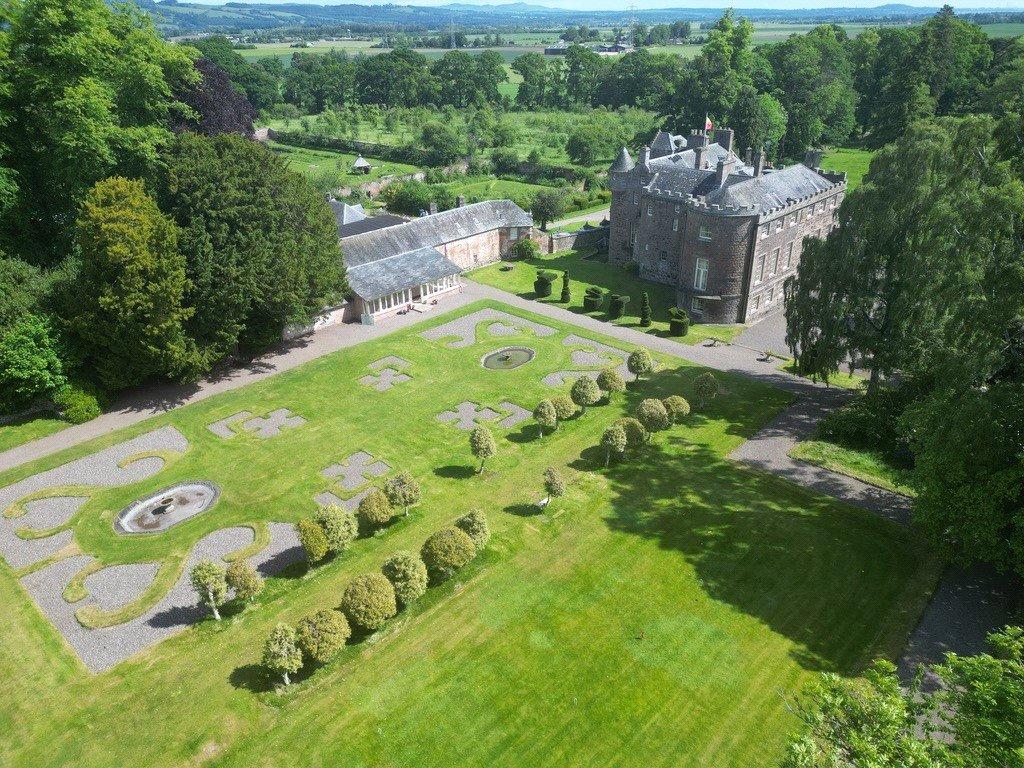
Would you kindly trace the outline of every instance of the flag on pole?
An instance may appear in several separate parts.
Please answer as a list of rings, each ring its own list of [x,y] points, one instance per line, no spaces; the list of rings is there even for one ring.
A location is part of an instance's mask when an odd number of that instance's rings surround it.
[[[713,124],[706,112],[704,130],[713,130]]]

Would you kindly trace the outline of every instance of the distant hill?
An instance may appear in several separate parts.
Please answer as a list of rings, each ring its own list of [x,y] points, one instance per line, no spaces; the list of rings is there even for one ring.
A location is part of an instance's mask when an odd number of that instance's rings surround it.
[[[596,26],[622,25],[627,16],[649,23],[679,20],[710,21],[721,16],[722,8],[686,8],[627,11],[575,11],[522,2],[488,5],[457,3],[441,6],[382,5],[312,5],[296,3],[252,3],[228,2],[222,5],[208,5],[170,0],[138,0],[139,6],[152,15],[160,28],[169,35],[209,32],[235,33],[281,27],[319,27],[352,25],[355,31],[416,30],[433,30],[445,28],[453,21],[461,28],[497,31],[584,23]],[[793,10],[738,8],[737,13],[752,20],[799,23],[910,21],[929,16],[938,9],[889,3],[871,8],[830,8]]]

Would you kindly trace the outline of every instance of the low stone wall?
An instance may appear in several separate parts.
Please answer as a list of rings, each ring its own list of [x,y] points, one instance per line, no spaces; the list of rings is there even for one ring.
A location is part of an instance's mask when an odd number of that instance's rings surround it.
[[[573,249],[591,249],[602,250],[607,248],[609,232],[609,225],[601,225],[594,227],[589,227],[573,232],[551,233],[536,232],[540,236],[535,238],[542,252],[550,254]]]

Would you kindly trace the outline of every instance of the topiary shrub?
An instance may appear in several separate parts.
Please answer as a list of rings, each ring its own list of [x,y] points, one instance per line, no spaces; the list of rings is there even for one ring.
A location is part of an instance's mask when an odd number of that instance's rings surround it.
[[[578,378],[571,387],[570,393],[570,397],[575,404],[584,412],[588,406],[596,405],[600,401],[602,394],[598,385],[590,376],[583,375]]]
[[[488,522],[486,517],[482,510],[477,509],[473,509],[455,521],[455,526],[464,531],[472,540],[477,551],[481,551],[486,545],[491,535]]]
[[[639,325],[642,327],[650,327],[652,323],[652,309],[648,293],[643,291],[639,316]]]
[[[651,374],[654,370],[655,364],[652,356],[648,350],[644,348],[639,348],[630,353],[627,359],[627,369],[639,379]]]
[[[672,395],[662,400],[662,403],[672,422],[678,423],[690,413],[690,405],[686,399],[678,395]]]
[[[374,489],[360,500],[358,507],[359,516],[370,529],[387,525],[395,515],[395,510],[387,496],[379,489]]]
[[[677,307],[669,308],[669,333],[673,336],[685,336],[689,332],[691,321],[689,315],[685,309]]]
[[[613,394],[619,394],[626,391],[626,382],[622,375],[614,368],[609,368],[602,371],[598,376],[597,383],[601,390],[607,393],[608,400],[610,401]]]
[[[564,271],[562,277],[562,285],[560,298],[560,302],[567,304],[571,301],[571,295],[569,281],[569,275],[568,271]]]
[[[633,448],[638,447],[647,442],[648,436],[647,430],[637,419],[630,417],[624,417],[615,421],[612,425],[621,427],[626,434],[627,446]]]
[[[98,417],[101,413],[101,406],[97,395],[82,388],[69,384],[61,389],[53,398],[58,413],[62,419],[72,424],[81,424]]]
[[[322,529],[328,542],[328,548],[331,553],[338,554],[345,550],[358,536],[358,520],[354,513],[337,505],[332,504],[321,508],[314,514],[313,519]]]
[[[699,408],[703,409],[707,408],[718,393],[718,385],[717,381],[712,373],[707,372],[697,376],[694,380],[693,387],[694,398]]]
[[[608,315],[609,319],[617,319],[622,317],[626,306],[629,302],[631,298],[627,295],[611,294],[608,311]]]
[[[570,397],[563,394],[559,394],[551,398],[552,405],[554,406],[558,420],[563,421],[573,417],[577,411],[577,407]]]
[[[553,403],[546,399],[539,402],[534,410],[533,417],[537,424],[541,438],[544,434],[546,429],[553,430],[557,428],[558,417]]]
[[[591,286],[586,289],[583,301],[583,307],[586,312],[595,312],[600,310],[604,301],[604,295],[601,289],[595,286]]]
[[[635,415],[637,419],[649,433],[668,429],[671,424],[671,420],[667,411],[664,405],[659,399],[649,398],[643,400],[636,408]]]
[[[428,538],[421,549],[421,557],[427,568],[430,576],[436,583],[446,580],[475,557],[476,549],[473,541],[467,533],[458,527],[452,526],[437,531]]]
[[[399,551],[390,556],[382,565],[381,572],[393,586],[398,604],[403,607],[407,607],[426,592],[428,581],[428,575],[426,566],[422,560],[411,552]]]
[[[601,439],[601,446],[605,451],[605,467],[608,467],[613,456],[618,457],[623,455],[627,447],[627,437],[625,431],[621,425],[614,424],[605,429]]]
[[[346,643],[351,635],[351,629],[348,621],[344,615],[337,610],[322,609],[301,620],[296,627],[296,643],[305,656],[313,661],[322,664],[331,659]]]
[[[329,550],[329,543],[324,531],[319,524],[310,519],[302,519],[295,524],[296,534],[306,554],[307,560],[310,565],[315,565],[325,558]]]
[[[547,271],[539,271],[536,279],[534,283],[534,287],[537,298],[543,298],[551,296],[552,292],[552,285],[558,274]]]
[[[367,631],[375,631],[384,625],[387,620],[396,615],[397,611],[396,593],[391,583],[382,573],[369,573],[357,577],[350,581],[343,594],[341,602],[341,609],[353,627]]]

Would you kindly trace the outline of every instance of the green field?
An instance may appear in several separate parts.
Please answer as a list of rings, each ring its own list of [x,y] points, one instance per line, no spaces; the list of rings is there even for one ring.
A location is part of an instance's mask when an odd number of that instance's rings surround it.
[[[860,480],[868,484],[908,496],[917,495],[909,485],[909,472],[895,467],[889,459],[877,452],[855,450],[831,442],[820,440],[812,440],[799,443],[789,454],[793,457]]]
[[[87,674],[2,565],[0,592],[6,617],[0,639],[0,764],[7,766],[298,766],[594,766],[772,766],[795,722],[788,700],[821,670],[856,675],[872,656],[897,654],[935,584],[939,563],[908,530],[729,461],[725,456],[789,401],[787,394],[726,374],[714,403],[607,471],[593,447],[605,426],[645,397],[689,392],[698,368],[661,358],[664,369],[609,405],[596,406],[539,440],[532,425],[497,432],[499,453],[482,476],[474,473],[465,433],[437,422],[434,414],[463,400],[494,404],[509,398],[528,406],[550,393],[539,375],[570,364],[564,333],[588,333],[535,317],[559,332],[554,336],[489,337],[481,324],[475,344],[455,350],[406,330],[167,414],[1,476],[0,485],[163,424],[172,424],[190,439],[190,449],[151,480],[95,494],[76,515],[72,525],[81,548],[110,563],[180,558],[201,535],[227,525],[296,519],[311,512],[324,465],[362,449],[412,473],[424,485],[423,503],[381,535],[359,541],[342,557],[313,571],[274,578],[253,605],[218,624],[209,620],[100,675]],[[376,567],[395,549],[416,549],[429,533],[475,505],[487,511],[494,534],[487,552],[453,584],[433,589],[423,603],[281,693],[273,690],[257,665],[260,645],[272,626],[336,604],[348,578]],[[178,480],[197,476],[219,483],[224,491],[215,509],[156,536],[122,538],[112,531],[110,519],[127,501]],[[310,422],[267,441],[244,435],[221,441],[205,428],[213,420],[243,409],[262,412],[286,406]],[[378,394],[355,382],[369,362],[392,353],[409,360],[412,381]],[[538,353],[533,362],[513,371],[484,371],[479,356],[509,343],[527,344]],[[569,480],[568,492],[542,515],[535,512],[542,470],[557,466]]]
[[[826,152],[822,160],[822,168],[829,170],[847,173],[848,190],[852,190],[858,187],[868,171],[874,151],[850,148],[836,148]]]
[[[511,199],[528,209],[532,203],[532,199],[539,191],[551,188],[541,185],[522,182],[514,180],[498,179],[491,177],[469,177],[448,182],[444,185],[456,195],[462,195],[466,197],[468,202],[474,202],[497,199]]]
[[[585,290],[594,285],[603,291],[629,295],[632,299],[626,306],[624,315],[613,322],[617,325],[639,329],[639,312],[643,293],[648,292],[653,312],[653,323],[647,332],[665,336],[668,330],[668,309],[676,305],[675,289],[671,286],[645,281],[624,269],[610,265],[596,257],[587,258],[577,251],[565,251],[528,260],[490,265],[469,273],[470,279],[531,299],[535,299],[534,284],[538,270],[559,272],[552,297],[540,300],[545,302],[560,303],[561,273],[569,270],[572,301],[566,308],[579,313],[584,313],[582,304]],[[727,342],[744,329],[742,325],[717,325],[695,324],[682,342],[694,344],[712,337]],[[607,312],[601,311],[592,316],[604,319]]]
[[[329,150],[310,149],[272,142],[267,142],[270,149],[284,158],[290,167],[309,176],[328,175],[340,184],[359,184],[378,179],[385,176],[409,174],[420,170],[415,166],[372,158],[367,158],[373,165],[369,174],[351,172],[352,165],[357,156],[353,154]]]
[[[40,416],[24,420],[20,420],[4,425],[0,425],[0,452],[4,451],[22,444],[54,433],[69,426],[67,422],[46,416]]]

